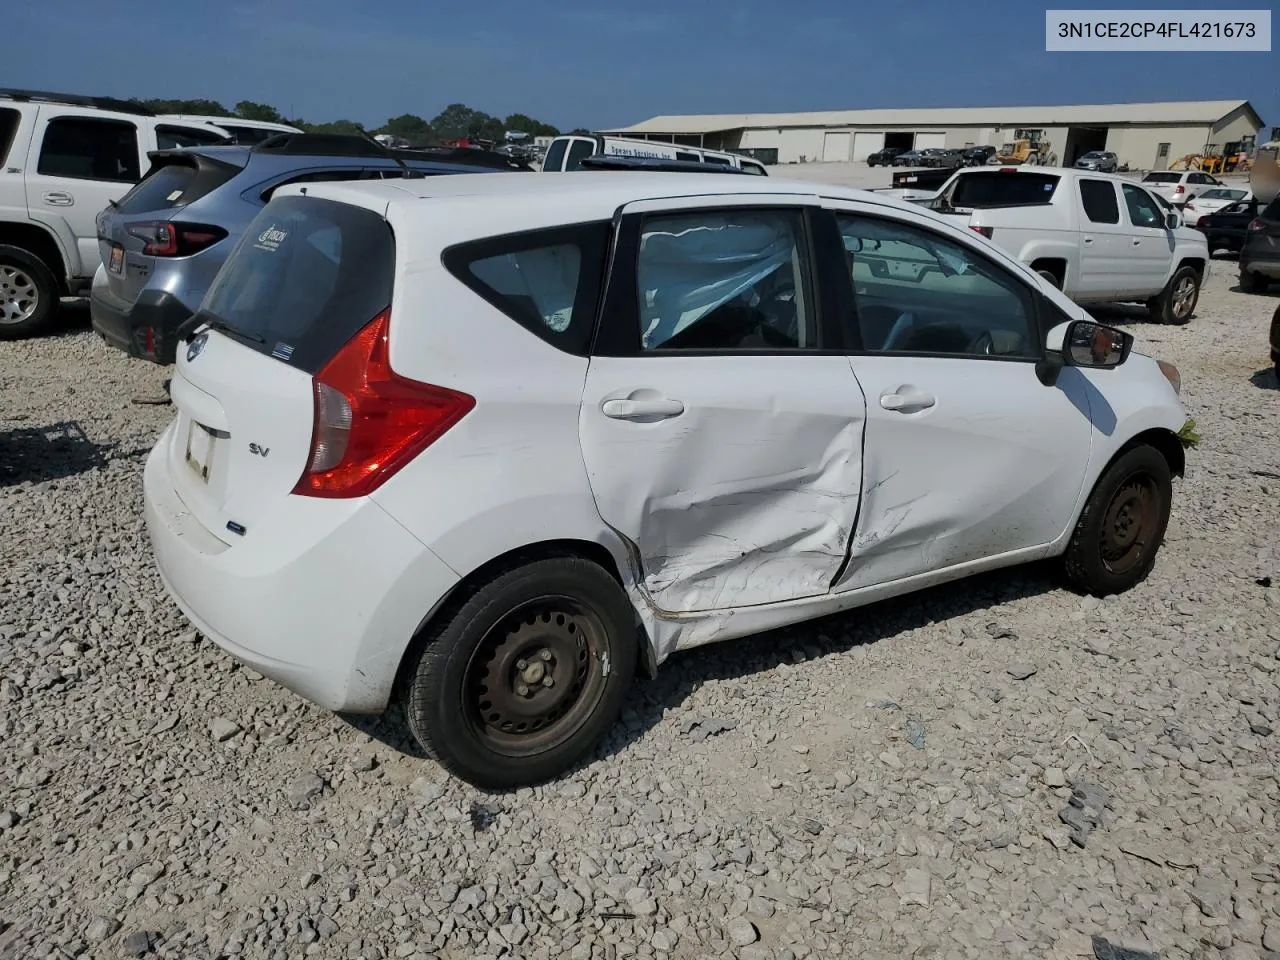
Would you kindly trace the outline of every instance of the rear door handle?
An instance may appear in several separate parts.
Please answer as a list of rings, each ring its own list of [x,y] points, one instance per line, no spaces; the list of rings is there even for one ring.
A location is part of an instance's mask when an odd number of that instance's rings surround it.
[[[61,206],[68,206],[74,204],[74,199],[71,194],[61,191],[52,191],[43,193],[42,199],[47,205]]]
[[[1083,241],[1086,245],[1090,245],[1094,243],[1094,238],[1088,236],[1084,236]]]
[[[1141,244],[1141,239],[1139,238],[1133,238],[1132,241],[1132,245],[1136,246]]]
[[[905,393],[891,393],[882,395],[880,401],[882,408],[890,411],[906,413],[929,408],[936,404],[936,398],[929,394],[921,392],[909,392]]]
[[[605,416],[615,419],[628,420],[651,419],[663,419],[679,416],[684,412],[685,406],[681,401],[663,398],[656,399],[619,399],[607,400],[602,404],[601,409]]]

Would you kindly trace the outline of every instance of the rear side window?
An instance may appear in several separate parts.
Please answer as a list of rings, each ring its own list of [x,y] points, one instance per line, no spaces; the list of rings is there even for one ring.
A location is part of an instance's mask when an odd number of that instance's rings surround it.
[[[58,117],[48,121],[38,162],[38,173],[50,176],[117,182],[137,182],[140,178],[137,132],[135,124],[122,121],[77,117]]]
[[[703,159],[706,162],[712,164],[728,166],[732,166],[731,162],[728,158],[709,155],[705,155]]]
[[[211,128],[204,128],[168,125],[161,124],[155,128],[158,149],[170,149],[221,144],[226,145],[233,141]]]
[[[1095,223],[1116,224],[1120,222],[1119,207],[1114,184],[1108,181],[1085,179],[1080,179],[1079,184],[1082,204],[1089,220]]]
[[[18,127],[20,116],[17,110],[9,108],[0,108],[0,164],[3,164],[7,157]]]
[[[391,304],[395,261],[394,235],[384,218],[369,210],[318,198],[290,196],[273,199],[250,225],[207,294],[200,311],[204,318],[221,321],[228,333],[251,347],[314,375],[354,335]]]
[[[992,172],[971,174],[959,177],[952,191],[951,206],[959,208],[983,208],[1036,205],[1051,202],[1060,178],[1056,175],[1036,173],[1011,173]]]
[[[119,201],[118,210],[123,213],[135,213],[149,211],[165,211],[192,203],[229,181],[239,171],[235,166],[203,158],[184,158],[180,159],[162,160],[151,168],[146,177]]]
[[[269,129],[223,124],[219,124],[233,136],[238,144],[252,146],[285,132]]]
[[[554,172],[559,172],[561,169],[567,144],[566,140],[558,139],[552,142],[548,149],[543,162],[543,170]]]
[[[610,232],[610,224],[603,222],[525,232],[461,244],[444,251],[443,264],[454,276],[503,313],[545,341],[571,354],[586,356],[593,331]]]

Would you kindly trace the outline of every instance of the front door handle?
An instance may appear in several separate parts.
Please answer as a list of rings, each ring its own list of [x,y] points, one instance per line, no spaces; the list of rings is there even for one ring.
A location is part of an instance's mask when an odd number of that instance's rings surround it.
[[[50,191],[43,194],[42,199],[46,204],[56,206],[69,206],[74,204],[74,199],[71,194],[61,191]]]
[[[1093,244],[1094,238],[1086,235],[1083,239],[1084,244],[1089,245]]]
[[[909,392],[888,393],[881,396],[880,402],[883,409],[896,412],[907,413],[929,408],[936,404],[936,398],[929,394],[915,391]]]
[[[662,398],[654,399],[619,399],[607,400],[602,404],[601,409],[605,416],[615,419],[628,420],[656,420],[680,416],[685,410],[684,404],[677,400]]]
[[[1133,238],[1131,242],[1135,246],[1140,245],[1142,239],[1138,238]]]

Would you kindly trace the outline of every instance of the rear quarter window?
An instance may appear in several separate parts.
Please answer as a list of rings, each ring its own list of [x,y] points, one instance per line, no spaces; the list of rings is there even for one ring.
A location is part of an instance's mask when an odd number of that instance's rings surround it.
[[[524,232],[457,245],[444,251],[443,262],[452,275],[508,317],[538,337],[568,353],[583,356],[588,354],[595,322],[611,228],[607,221]]]
[[[360,207],[312,197],[289,196],[272,199],[247,229],[205,297],[200,314],[224,322],[228,333],[252,348],[314,375],[348,340],[391,304],[395,263],[395,244],[390,225],[378,214]]]
[[[17,110],[9,108],[0,108],[0,166],[6,159],[16,134],[20,119],[20,115]]]

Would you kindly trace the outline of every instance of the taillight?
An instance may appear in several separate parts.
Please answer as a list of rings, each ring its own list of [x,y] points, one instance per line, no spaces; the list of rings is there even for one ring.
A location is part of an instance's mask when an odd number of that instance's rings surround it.
[[[314,377],[314,425],[308,465],[292,493],[308,496],[332,498],[361,497],[371,493],[471,411],[476,404],[473,396],[412,380],[396,374],[390,367],[388,336],[390,310],[384,310],[349,341]]]
[[[1247,227],[1248,231],[1261,231],[1264,227],[1263,221],[1259,218],[1254,218],[1249,223]]]
[[[1177,184],[1174,191],[1175,195],[1179,195],[1185,193],[1185,186],[1181,184]]]
[[[127,231],[130,235],[144,241],[143,253],[148,256],[165,257],[187,256],[198,252],[225,238],[228,233],[221,228],[211,225],[166,222],[162,221],[145,221],[128,224]]]
[[[994,230],[992,226],[979,226],[971,224],[969,228],[973,231],[982,235],[987,238],[992,238]]]
[[[1198,218],[1196,222],[1196,227],[1198,228],[1206,225],[1210,216],[1206,215]]]

